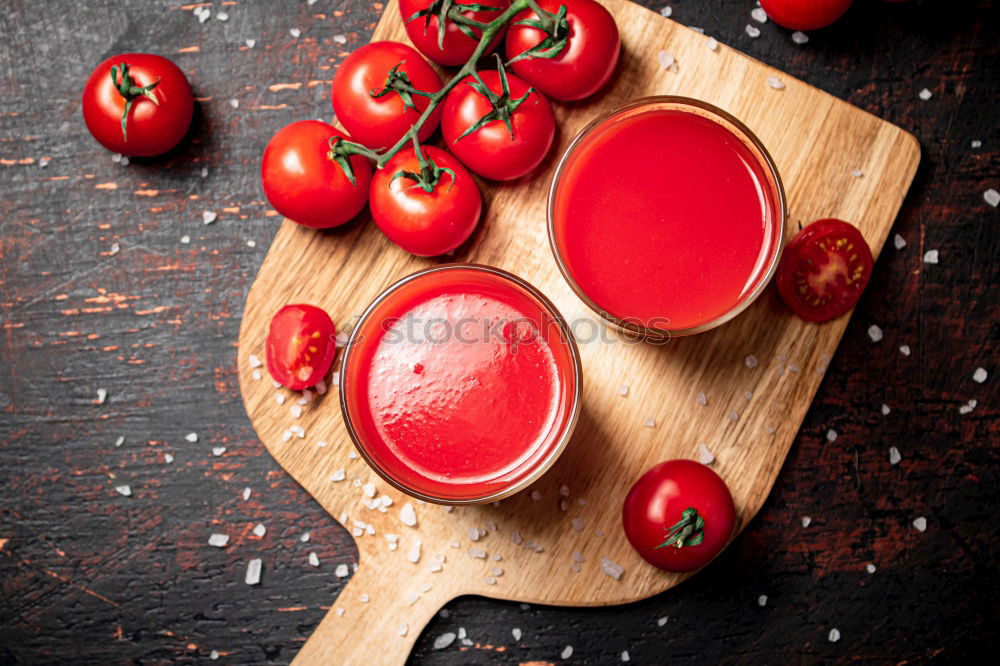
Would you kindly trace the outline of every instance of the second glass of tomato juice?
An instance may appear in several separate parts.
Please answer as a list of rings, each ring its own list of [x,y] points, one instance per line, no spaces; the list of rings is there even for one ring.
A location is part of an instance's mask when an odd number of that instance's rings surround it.
[[[446,504],[482,503],[504,498],[528,486],[547,470],[565,448],[576,422],[580,406],[581,374],[579,353],[566,323],[546,297],[522,279],[496,268],[467,264],[448,264],[420,271],[395,283],[369,306],[354,329],[344,357],[341,375],[341,405],[347,428],[360,453],[378,474],[398,489],[422,500]]]
[[[776,269],[787,215],[784,190],[772,159],[755,135],[735,117],[703,101],[681,97],[652,97],[635,100],[594,120],[571,143],[560,160],[549,191],[548,218],[550,242],[559,268],[575,292],[595,311],[614,325],[655,339],[693,334],[713,328],[740,314],[762,292]]]

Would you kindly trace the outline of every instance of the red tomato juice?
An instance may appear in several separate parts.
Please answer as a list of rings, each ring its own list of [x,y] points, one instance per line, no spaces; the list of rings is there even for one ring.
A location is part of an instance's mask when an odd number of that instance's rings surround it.
[[[488,268],[451,266],[425,272],[389,291],[360,322],[345,363],[343,378],[344,411],[360,450],[379,472],[413,494],[443,501],[485,501],[519,485],[560,451],[575,419],[578,379],[575,347],[546,303],[523,286]]]
[[[708,110],[679,104],[653,103],[611,116],[581,138],[564,160],[550,203],[552,243],[567,278],[599,310],[650,329],[679,332],[713,323],[739,307],[769,277],[780,243],[782,216],[780,185],[762,152],[735,127]]]

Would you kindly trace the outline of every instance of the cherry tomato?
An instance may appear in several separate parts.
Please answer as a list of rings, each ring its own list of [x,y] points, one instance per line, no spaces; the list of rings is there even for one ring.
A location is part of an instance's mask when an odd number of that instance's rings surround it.
[[[190,84],[182,71],[171,61],[158,55],[139,53],[127,53],[113,56],[102,62],[91,74],[84,87],[82,99],[83,116],[88,129],[97,141],[109,150],[129,156],[153,156],[163,154],[176,146],[188,131],[193,113],[193,98]]]
[[[325,375],[331,366],[336,355],[336,330],[333,322],[325,311],[315,306],[306,304],[296,304],[283,307],[274,316],[270,324],[266,345],[266,361],[268,370],[274,380],[290,389],[299,390],[316,385]]]
[[[314,228],[329,228],[345,223],[359,213],[366,203],[371,176],[371,165],[365,157],[352,155],[349,161],[355,180],[353,184],[340,165],[329,157],[331,139],[350,139],[331,125],[317,120],[305,120],[291,123],[277,132],[266,147],[261,164],[261,175],[264,192],[271,205],[282,215],[302,225]]]
[[[836,318],[850,310],[858,301],[870,278],[874,260],[870,248],[858,229],[849,223],[835,219],[825,219],[813,223],[801,230],[784,249],[777,273],[777,286],[782,298],[794,314],[807,321],[822,322]]]
[[[412,147],[400,151],[381,169],[376,172],[371,181],[370,207],[375,222],[388,238],[407,251],[420,256],[436,256],[452,251],[462,244],[473,232],[481,214],[482,202],[478,188],[473,178],[457,159],[443,150],[432,146],[422,146],[421,151],[440,169],[451,169],[454,173],[441,172],[432,192],[427,192],[410,176],[395,177],[400,172],[420,173],[422,168]]]
[[[516,74],[545,94],[563,101],[579,100],[592,95],[607,83],[614,71],[620,52],[620,37],[614,18],[605,8],[594,0],[539,0],[538,5],[544,10],[557,14],[561,5],[567,7],[568,41],[560,53],[552,58],[531,58],[515,61],[510,66]],[[538,19],[534,11],[527,9],[514,17],[506,36],[506,53],[510,60],[541,43],[548,36],[542,30],[529,26],[515,24],[520,21]]]
[[[723,550],[732,535],[735,522],[735,510],[731,493],[723,480],[707,466],[691,460],[678,459],[661,463],[648,470],[633,486],[626,497],[623,508],[623,525],[628,540],[641,557],[658,568],[674,572],[686,572],[701,568]]]
[[[539,93],[529,88],[528,84],[514,75],[507,74],[509,94],[497,103],[506,108],[524,98],[509,115],[511,128],[497,116],[490,101],[473,86],[480,84],[473,76],[466,77],[451,91],[444,102],[442,114],[442,133],[447,147],[469,168],[480,175],[495,180],[509,180],[521,177],[539,165],[551,147],[554,138],[555,122],[549,102]],[[487,89],[499,96],[503,94],[500,74],[492,69],[479,74]],[[491,113],[494,119],[466,135],[481,119]]]
[[[390,73],[399,66],[393,77],[397,85],[431,93],[439,91],[442,86],[439,76],[417,51],[405,44],[387,41],[373,42],[358,49],[345,59],[334,76],[332,88],[332,104],[338,119],[354,140],[372,149],[385,149],[396,143],[417,120],[430,103],[426,96],[386,89]],[[438,107],[422,127],[418,137],[422,141],[429,137],[437,127],[440,111]]]
[[[852,4],[852,0],[761,0],[761,5],[771,20],[786,28],[793,30],[814,30],[828,26],[840,18]]]
[[[439,47],[439,12],[446,6],[445,0],[399,0],[399,9],[408,36],[420,52],[430,59],[443,65],[454,66],[464,65],[471,57],[481,37],[481,30],[469,28],[476,36],[474,39],[463,32],[453,20],[446,20],[443,39]],[[455,4],[446,5],[453,8],[462,4],[478,4],[493,8],[485,11],[461,11],[462,15],[482,23],[490,23],[511,5],[509,0],[456,0]],[[486,53],[492,51],[503,36],[502,30],[487,49]],[[427,12],[423,15],[417,15],[421,12]]]

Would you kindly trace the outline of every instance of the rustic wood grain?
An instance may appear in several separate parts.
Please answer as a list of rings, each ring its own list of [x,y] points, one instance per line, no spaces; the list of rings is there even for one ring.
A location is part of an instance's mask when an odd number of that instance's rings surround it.
[[[250,290],[241,327],[238,363],[241,389],[256,433],[282,466],[349,530],[355,520],[374,525],[377,535],[357,537],[361,569],[295,661],[300,664],[356,663],[403,664],[418,631],[444,601],[470,594],[526,602],[565,605],[612,605],[645,598],[674,586],[688,576],[665,573],[645,563],[624,539],[618,509],[631,483],[653,464],[676,457],[697,458],[698,443],[706,442],[718,459],[715,466],[732,490],[741,529],[764,502],[846,326],[847,317],[822,327],[806,323],[784,311],[771,291],[737,319],[709,333],[656,345],[586,339],[587,331],[603,328],[559,274],[546,242],[545,206],[555,158],[526,182],[501,186],[482,184],[488,211],[477,237],[450,259],[499,266],[538,286],[578,330],[584,379],[581,423],[559,462],[532,488],[543,496],[538,502],[524,492],[495,506],[463,507],[447,513],[436,506],[417,506],[419,524],[413,529],[400,523],[398,510],[407,497],[391,489],[359,458],[348,458],[354,449],[332,393],[305,407],[300,419],[291,414],[299,395],[254,378],[250,355],[262,356],[268,321],[281,306],[301,301],[322,306],[342,328],[354,322],[365,306],[392,282],[433,261],[412,256],[391,244],[368,219],[360,219],[349,231],[323,234],[285,221]],[[919,147],[912,135],[725,46],[710,50],[704,36],[625,0],[605,0],[621,31],[623,55],[614,80],[595,99],[555,109],[561,131],[554,156],[595,116],[635,98],[658,94],[686,95],[714,103],[744,121],[768,147],[785,184],[789,210],[786,239],[805,221],[825,216],[853,220],[878,255],[918,165]],[[396,5],[391,4],[374,31],[373,39],[406,40]],[[366,509],[360,484],[371,482],[395,500],[388,514]],[[677,72],[664,69],[648,50],[669,49],[680,64]],[[620,582],[601,573],[600,560],[607,557],[627,569]],[[493,560],[469,557],[472,549],[502,556],[503,575],[492,581]],[[415,540],[422,541],[423,558],[415,565],[405,555]],[[541,554],[513,543],[515,533],[544,547]],[[438,553],[448,556],[442,573],[430,573],[429,562]],[[385,533],[402,534],[399,549],[390,551]],[[584,554],[580,573],[571,570],[573,552]],[[468,533],[492,525],[485,537],[470,542]],[[332,472],[347,468],[347,482],[331,482]],[[766,83],[769,76],[780,76],[785,86],[779,91]],[[287,435],[293,424],[306,428],[306,438]],[[761,359],[757,368],[747,368],[744,359],[751,354]],[[695,402],[698,391],[709,397],[706,407]],[[580,519],[587,527],[575,531],[570,521]],[[643,425],[650,416],[658,422],[654,429]],[[619,385],[628,385],[628,396],[619,395]]]
[[[328,79],[343,56],[369,40],[382,8],[355,0],[276,3],[250,0],[224,5],[230,19],[200,22],[178,3],[119,0],[26,2],[0,2],[0,313],[0,662],[35,664],[289,663],[346,584],[332,568],[358,561],[352,538],[275,463],[249,427],[237,386],[234,343],[247,290],[279,225],[263,200],[256,171],[263,145],[278,127],[301,118],[330,116]],[[975,661],[1000,639],[991,611],[1000,592],[1000,539],[992,518],[1000,508],[996,390],[1000,239],[996,212],[981,199],[1000,174],[996,106],[1000,93],[1000,14],[992,1],[892,3],[858,0],[843,21],[798,46],[775,24],[762,24],[760,39],[746,37],[751,0],[672,0],[674,18],[913,132],[925,149],[917,179],[893,228],[909,245],[898,251],[887,245],[767,502],[724,556],[678,589],[626,606],[587,609],[537,606],[466,597],[451,602],[417,640],[410,663],[452,665],[557,662],[565,645],[575,647],[570,663],[613,664],[627,648],[634,663],[816,663],[850,659],[875,664]],[[148,49],[172,57],[190,77],[199,98],[198,119],[186,143],[166,158],[120,166],[87,135],[79,114],[79,89],[94,64],[114,53]],[[471,643],[434,651],[434,637],[461,627]],[[242,583],[246,561],[264,558],[263,580],[256,588]],[[232,536],[223,551],[205,544],[215,530]],[[875,322],[886,334],[874,345],[864,332]],[[992,373],[983,386],[970,379],[977,365]],[[938,266],[921,262],[928,249],[941,251]],[[218,211],[219,221],[203,227],[201,211]],[[929,519],[925,534],[910,526],[918,514]],[[899,447],[903,462],[890,466],[888,447]],[[113,492],[119,483],[132,484],[131,499]],[[965,416],[957,408],[974,397],[979,405]],[[95,390],[109,390],[106,404],[94,405]],[[259,521],[269,528],[263,539],[250,532]],[[925,103],[916,94],[926,86],[935,96]],[[307,565],[309,551],[319,554],[320,568]],[[826,639],[833,626],[843,635],[836,644]]]

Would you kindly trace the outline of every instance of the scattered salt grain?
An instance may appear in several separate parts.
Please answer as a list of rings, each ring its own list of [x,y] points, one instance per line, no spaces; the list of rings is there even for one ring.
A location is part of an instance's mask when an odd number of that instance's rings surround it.
[[[292,28],[289,30],[289,34],[294,38],[299,38],[301,34],[301,30],[298,28]]]
[[[673,54],[669,52],[661,49],[658,53],[657,57],[660,64],[664,69],[669,69],[676,64],[676,60]]]
[[[657,625],[660,627],[664,627],[668,620],[668,617],[664,616],[666,617],[661,617],[657,619]]]
[[[185,440],[190,443],[196,443],[198,440],[198,434],[194,432],[190,432],[192,433],[188,433],[185,437]]]
[[[906,240],[898,233],[896,233],[893,240],[894,246],[898,251],[906,247]]]
[[[809,41],[809,37],[804,33],[800,31],[792,32],[791,39],[795,44],[800,45],[804,45]]]
[[[480,533],[478,528],[474,527],[470,527],[468,530],[468,538],[472,541],[478,541],[480,537]]]
[[[972,376],[973,381],[981,384],[985,382],[988,377],[988,372],[982,367],[977,367]]]
[[[407,553],[407,558],[410,562],[415,564],[419,562],[421,554],[421,547],[422,543],[419,539],[414,541]]]
[[[473,558],[478,559],[486,559],[487,553],[481,549],[473,548],[468,549],[468,555]]]
[[[457,633],[458,638],[460,639],[464,639],[468,636],[464,627],[460,627]]]
[[[260,371],[261,370],[256,369],[252,371],[251,375],[254,380],[258,380],[262,379],[262,375]]]
[[[417,524],[417,519],[414,507],[410,502],[406,502],[402,507],[400,513],[400,518],[403,524],[414,528]]]
[[[452,644],[456,638],[456,634],[451,632],[446,632],[435,639],[433,643],[433,648],[438,650],[446,648]]]
[[[185,244],[190,244],[191,240],[189,235],[183,235],[180,239],[180,243]]]
[[[968,401],[968,403],[959,407],[959,413],[965,415],[970,413],[974,410],[977,405],[977,401],[973,399],[973,400]]]
[[[927,528],[927,522],[926,518],[921,516],[915,519],[912,524],[919,532],[924,532]]]
[[[659,12],[662,17],[669,18],[672,14],[672,7],[668,5],[663,7]]]
[[[200,7],[195,10],[195,15],[198,19],[201,24],[205,23],[211,16],[211,10],[204,7]]]
[[[132,491],[129,485],[120,485],[115,487],[115,490],[121,495],[126,497],[130,497],[132,495]]]
[[[621,652],[621,661],[624,662],[630,662],[630,655],[627,649]]]
[[[334,573],[337,578],[343,578],[347,577],[349,572],[347,564],[340,564],[335,567]]]
[[[248,487],[247,487],[243,489],[242,498],[245,502],[246,501],[250,498],[252,492],[250,488]]]
[[[315,552],[310,552],[308,556],[308,561],[311,566],[315,567],[319,567],[320,563],[318,556]]]
[[[419,600],[421,595],[418,593],[410,591],[405,597],[406,604],[411,606]]]
[[[227,13],[223,11],[221,11],[216,14],[216,19],[223,22],[227,21],[229,17]]]
[[[714,51],[718,49],[719,44],[717,40],[713,37],[709,37],[706,41],[706,45],[709,50]]]
[[[739,414],[734,410],[731,409],[727,411],[727,415],[729,419],[735,422],[739,420]]]
[[[762,607],[766,606],[767,601],[768,597],[767,596],[762,594],[758,598],[757,602],[760,607]]]
[[[704,29],[700,27],[692,26],[688,26],[690,30],[691,30],[699,34],[704,34]]]
[[[291,406],[289,411],[291,416],[294,418],[300,418],[302,414],[302,409],[301,405],[296,404]]]
[[[212,447],[212,454],[217,457],[221,456],[226,452],[227,448],[223,446]]]
[[[122,446],[125,441],[125,437],[121,436],[117,438],[115,442],[115,446],[118,447]]]
[[[573,530],[577,532],[581,532],[584,529],[585,525],[583,520],[579,518],[574,518],[571,522]]]
[[[540,492],[536,490],[533,490],[530,495],[532,500],[537,501],[541,500],[542,496]]]
[[[333,41],[338,44],[343,45],[347,43],[347,37],[342,34],[337,34],[333,36]]]
[[[758,364],[758,359],[752,354],[747,356],[744,360],[746,367],[751,368],[755,368]]]
[[[485,582],[490,585],[494,585],[497,583],[497,579],[491,576],[486,576],[488,577],[484,577],[484,582]]]
[[[923,261],[928,264],[939,264],[939,251],[936,249],[927,251],[924,255]]]
[[[330,481],[335,482],[339,482],[345,480],[346,476],[346,472],[342,467],[333,473],[330,478]]]
[[[518,531],[514,531],[512,537],[512,542],[516,545],[520,545],[522,542],[522,538]],[[457,542],[451,542],[454,544]]]
[[[562,496],[564,496],[568,497],[570,493],[570,489],[567,484],[562,484],[560,487],[559,491]]]
[[[860,169],[854,169],[852,172],[852,176],[855,178],[861,178],[863,175],[863,171]]]
[[[262,560],[258,558],[255,558],[250,560],[247,566],[245,577],[245,583],[248,585],[255,585],[259,584],[261,578]]]
[[[695,397],[696,403],[702,406],[706,406],[708,403],[706,395],[702,392],[698,392]]]
[[[784,89],[785,85],[778,77],[772,75],[767,77],[766,81],[769,87],[773,89],[778,90]]]
[[[698,446],[699,461],[703,464],[708,465],[715,461],[715,456],[707,447],[706,443],[702,442]]]
[[[606,557],[602,557],[600,561],[600,567],[602,572],[607,575],[618,581],[624,572],[624,567]]]
[[[833,429],[829,429],[826,434],[827,441],[832,442],[836,441],[838,437],[838,432]]]
[[[991,206],[995,208],[1000,204],[1000,193],[996,190],[991,188],[984,192],[983,197],[986,203]]]
[[[96,400],[97,404],[104,404],[107,398],[107,390],[102,388],[96,391]]]
[[[980,140],[972,140],[970,145],[973,149],[977,149],[982,147],[982,141]]]
[[[886,416],[890,414],[891,410],[891,408],[886,404],[882,404],[881,408],[881,412],[883,416]]]
[[[753,25],[747,24],[745,28],[746,34],[751,38],[758,38],[761,34],[759,29]]]
[[[398,626],[397,632],[399,636],[406,636],[406,635],[408,631],[408,625],[406,624],[402,624]]]
[[[165,454],[164,455],[164,461],[169,464],[174,462],[174,457],[171,453],[167,453]]]
[[[266,527],[262,523],[258,523],[253,529],[253,534],[259,537],[263,537],[266,533]]]
[[[910,356],[911,352],[911,349],[909,345],[901,345],[899,348],[900,353],[904,355],[905,356]]]
[[[240,103],[238,99],[234,98],[229,100],[229,103],[231,107],[235,109],[239,108]]]
[[[654,418],[651,417],[646,420],[644,425],[649,428],[653,428],[656,426],[656,422]]]
[[[343,616],[345,612],[343,608],[339,607],[337,609],[336,607],[336,612],[339,617],[341,617]]]
[[[765,431],[769,434],[774,434],[776,431],[775,426],[769,424],[765,426]]]
[[[358,453],[357,455],[356,451],[353,450],[348,452],[348,458],[353,460],[358,458]]]
[[[932,99],[933,93],[929,89],[925,88],[918,93],[919,99],[926,101]]]
[[[571,645],[567,645],[561,652],[561,658],[565,660],[570,658],[573,653],[573,648]]]
[[[834,628],[829,631],[828,638],[829,642],[835,642],[840,641],[841,635],[838,629]]]
[[[113,255],[117,254],[120,250],[120,244],[118,243],[111,243],[109,255]]]
[[[362,490],[365,495],[370,498],[374,498],[376,494],[376,488],[374,484],[370,483],[366,483],[362,486]]]
[[[202,216],[203,223],[206,225],[209,225],[216,221],[217,217],[217,213],[213,211],[203,211]]]
[[[753,395],[752,391],[746,390],[745,390],[743,395],[744,399],[748,401],[752,399]]]
[[[305,543],[309,542],[311,537],[311,533],[309,531],[305,531],[300,537],[300,542]]]
[[[804,516],[801,520],[802,527],[808,527],[811,523],[812,519],[808,516]]]
[[[38,163],[39,168],[47,168],[51,161],[51,159],[46,157],[47,158],[41,158]]]
[[[560,502],[559,506],[561,511],[567,511],[569,506],[567,502],[565,501],[560,501]]]
[[[876,573],[877,567],[873,564],[870,563],[866,565],[866,569],[867,573],[872,574]]]
[[[766,13],[764,9],[760,7],[755,7],[751,12],[751,17],[756,21],[763,24],[767,22],[768,18]]]
[[[246,39],[245,42],[246,46],[250,49],[253,49],[256,43],[256,40],[251,38],[252,39]]]
[[[882,329],[878,326],[873,324],[873,325],[869,327],[867,331],[868,335],[873,342],[880,342],[883,338],[883,333]]]
[[[618,391],[620,395],[624,397],[628,395],[629,391],[629,386],[624,384],[619,386]]]

